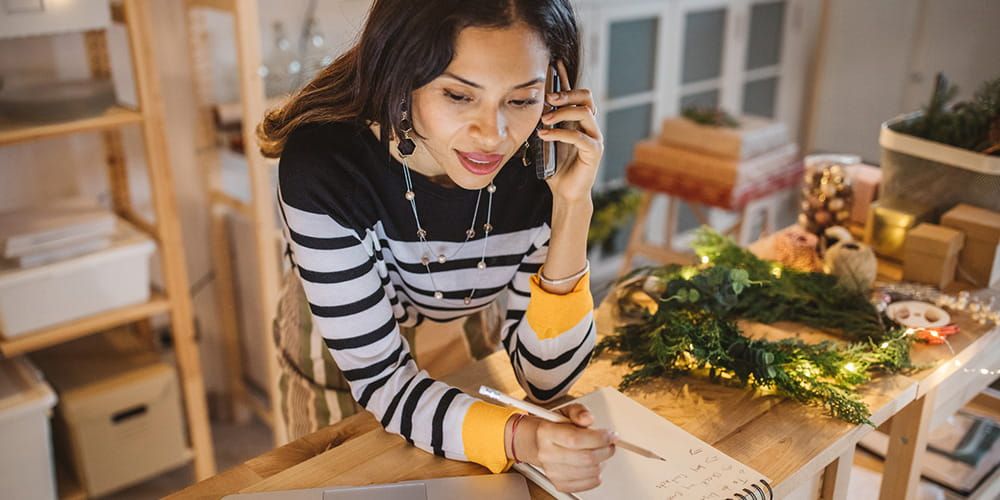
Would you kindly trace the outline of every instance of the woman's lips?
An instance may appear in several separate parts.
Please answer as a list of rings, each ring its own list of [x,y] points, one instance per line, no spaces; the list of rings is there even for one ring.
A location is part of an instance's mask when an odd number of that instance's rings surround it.
[[[468,153],[455,150],[461,164],[468,170],[474,174],[479,175],[486,175],[491,173],[499,167],[505,155],[499,154]]]

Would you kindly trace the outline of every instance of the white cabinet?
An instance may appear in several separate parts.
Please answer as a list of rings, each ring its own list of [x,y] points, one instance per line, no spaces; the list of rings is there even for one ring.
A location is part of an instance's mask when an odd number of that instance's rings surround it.
[[[814,29],[807,29],[818,20],[818,0],[575,0],[584,52],[582,85],[589,87],[595,95],[599,123],[605,137],[605,151],[596,191],[624,184],[624,170],[631,157],[634,143],[658,132],[662,119],[677,115],[686,106],[720,106],[731,113],[761,115],[785,121],[794,139],[798,138],[808,59],[816,38]],[[612,255],[596,258],[607,268],[615,267],[614,253],[623,250],[627,238],[622,233],[613,247]],[[655,241],[663,222],[657,222],[659,210],[653,212],[650,237]],[[680,229],[694,226],[694,217],[682,210]]]

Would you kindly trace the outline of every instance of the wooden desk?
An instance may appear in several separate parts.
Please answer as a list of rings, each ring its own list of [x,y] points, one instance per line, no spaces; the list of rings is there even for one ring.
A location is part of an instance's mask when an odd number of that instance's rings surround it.
[[[856,443],[873,428],[848,424],[825,415],[822,409],[788,401],[776,396],[713,384],[695,377],[654,381],[627,391],[628,395],[736,459],[769,476],[775,484],[775,498],[846,498],[846,487]],[[385,433],[370,414],[362,413],[267,453],[177,493],[174,498],[216,498],[232,493],[342,485],[357,485],[425,478],[488,473],[486,469],[474,464],[445,460],[407,445],[400,437]],[[919,471],[916,451],[925,445],[927,430],[939,415],[948,415],[990,383],[978,370],[1000,366],[1000,331],[958,319],[964,330],[950,340],[957,355],[953,356],[945,346],[915,345],[913,356],[918,363],[939,362],[936,366],[912,375],[883,377],[866,386],[861,395],[873,411],[872,419],[878,426],[893,417],[892,430],[893,443],[887,462],[883,498],[902,499],[915,490],[912,479]],[[524,392],[517,384],[505,353],[499,352],[445,379],[472,394],[484,383],[523,398]],[[611,365],[606,356],[595,360],[572,389],[571,396],[580,396],[600,386],[616,386],[627,368]],[[795,336],[812,341],[830,337],[792,325],[756,326],[751,334],[775,338]],[[615,324],[612,309],[606,302],[596,311],[599,336],[609,333]],[[545,492],[531,484],[532,498],[550,498]]]

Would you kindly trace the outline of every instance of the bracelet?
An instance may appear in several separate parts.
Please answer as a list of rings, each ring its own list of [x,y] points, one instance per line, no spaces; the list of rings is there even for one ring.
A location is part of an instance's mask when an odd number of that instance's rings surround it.
[[[560,279],[554,280],[545,277],[543,273],[544,266],[538,270],[538,275],[540,280],[544,283],[550,285],[560,285],[572,282],[582,277],[590,271],[590,264],[588,259],[584,268],[580,271],[568,277]]]
[[[516,463],[522,463],[517,457],[515,444],[516,440],[516,432],[518,425],[527,415],[523,413],[518,413],[515,417],[515,419],[512,425],[511,436],[511,451],[512,457]]]

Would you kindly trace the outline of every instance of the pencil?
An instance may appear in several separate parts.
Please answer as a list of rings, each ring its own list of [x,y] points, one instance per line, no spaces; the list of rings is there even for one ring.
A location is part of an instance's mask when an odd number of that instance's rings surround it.
[[[555,423],[567,423],[571,422],[568,418],[563,415],[541,407],[526,401],[514,398],[502,392],[487,386],[481,386],[479,390],[480,394],[496,401],[524,411],[530,414]],[[624,440],[620,439],[614,444],[622,448],[648,458],[666,461],[663,457],[649,450]]]

